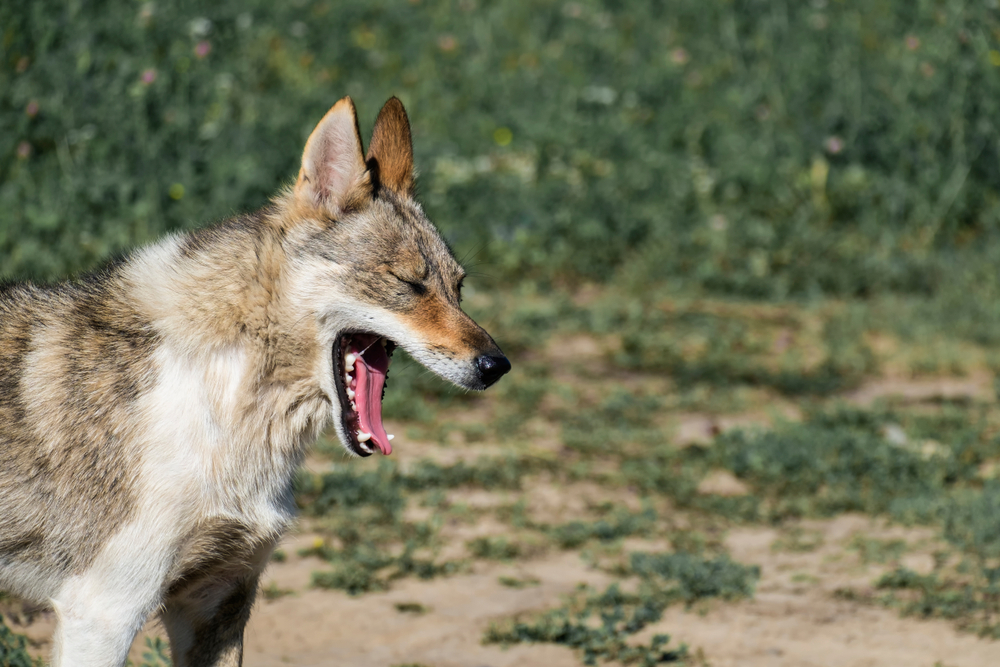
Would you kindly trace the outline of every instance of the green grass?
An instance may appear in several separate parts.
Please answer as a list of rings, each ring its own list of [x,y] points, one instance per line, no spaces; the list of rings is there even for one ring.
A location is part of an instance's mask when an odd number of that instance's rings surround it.
[[[142,661],[137,667],[172,667],[173,663],[169,656],[169,652],[168,643],[159,637],[155,638],[146,637],[145,642],[146,650],[143,652]]]
[[[318,587],[344,590],[354,594],[386,589],[394,579],[411,576],[427,579],[463,571],[464,563],[457,561],[439,562],[435,560],[441,518],[424,521],[407,521],[403,512],[416,493],[470,486],[488,489],[519,489],[521,476],[529,471],[545,469],[544,461],[507,457],[495,460],[484,459],[473,465],[462,462],[446,467],[424,460],[405,473],[392,461],[383,461],[374,469],[351,466],[318,476],[300,478],[299,502],[307,516],[317,517],[316,526],[330,537],[306,551],[330,562],[334,570],[314,573],[313,582]],[[473,555],[480,558],[510,558],[517,555],[517,546],[504,540],[500,543],[482,538],[469,546]]]
[[[682,552],[670,554],[631,553],[629,573],[639,577],[640,585],[636,593],[626,593],[615,583],[602,593],[583,587],[564,606],[529,619],[514,619],[491,626],[484,637],[484,643],[509,644],[529,642],[565,645],[581,651],[584,664],[593,665],[599,660],[651,666],[656,664],[683,661],[688,652],[685,646],[667,650],[670,636],[657,634],[647,644],[635,646],[628,638],[661,619],[664,608],[679,602],[689,604],[712,598],[731,600],[751,596],[760,571],[733,562],[725,556],[709,559]],[[589,621],[598,618],[599,624]]]
[[[139,4],[118,0],[100,10],[78,3],[6,4],[0,14],[0,265],[4,274],[50,277],[78,271],[132,245],[260,204],[296,173],[299,150],[309,129],[336,98],[349,93],[359,102],[365,128],[384,99],[399,94],[412,112],[424,201],[459,249],[494,277],[526,277],[548,282],[569,274],[638,285],[663,280],[716,293],[758,297],[957,293],[964,323],[973,320],[971,302],[997,296],[993,243],[999,230],[1000,157],[995,150],[999,98],[997,10],[960,1],[851,0],[823,5],[684,1],[643,5],[611,5],[597,1],[535,3],[300,1],[284,5],[262,2]]]
[[[27,638],[10,630],[0,615],[0,667],[40,667],[41,661],[31,657],[27,650],[28,644]]]

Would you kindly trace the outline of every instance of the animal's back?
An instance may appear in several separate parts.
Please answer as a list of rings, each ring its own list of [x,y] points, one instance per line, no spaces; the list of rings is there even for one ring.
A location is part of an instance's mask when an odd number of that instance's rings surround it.
[[[137,397],[153,382],[149,356],[155,341],[151,330],[125,298],[116,268],[81,282],[42,287],[25,284],[7,286],[0,294],[0,588],[31,598],[46,599],[67,574],[84,569],[113,531],[127,520],[133,506],[132,482],[135,474],[127,457],[131,429],[130,410]]]

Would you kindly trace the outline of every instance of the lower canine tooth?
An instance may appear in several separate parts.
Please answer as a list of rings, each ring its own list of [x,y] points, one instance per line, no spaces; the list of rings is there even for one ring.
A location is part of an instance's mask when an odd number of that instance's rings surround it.
[[[360,443],[360,447],[365,453],[369,454],[373,453],[370,447],[363,443]]]
[[[372,437],[370,433],[363,432],[359,432],[358,434],[358,438],[359,442],[364,442],[368,441]]]

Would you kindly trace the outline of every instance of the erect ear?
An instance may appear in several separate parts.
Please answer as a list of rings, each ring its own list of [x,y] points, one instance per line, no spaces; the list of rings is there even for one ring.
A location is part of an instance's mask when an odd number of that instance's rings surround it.
[[[368,164],[375,162],[381,184],[402,195],[412,195],[414,180],[412,142],[408,117],[400,100],[394,96],[385,103],[376,120],[367,157]]]
[[[296,198],[318,207],[325,207],[335,213],[347,208],[355,198],[370,192],[370,182],[363,156],[362,148],[355,107],[350,97],[344,97],[333,106],[314,129],[307,142],[302,157],[302,163],[294,191]]]

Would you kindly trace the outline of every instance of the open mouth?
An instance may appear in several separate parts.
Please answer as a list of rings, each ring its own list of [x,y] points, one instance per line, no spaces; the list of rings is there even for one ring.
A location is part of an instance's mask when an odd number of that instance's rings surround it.
[[[356,332],[340,334],[334,346],[335,381],[341,404],[342,425],[348,441],[349,448],[357,455],[367,457],[377,449],[384,455],[389,455],[392,450],[391,441],[394,436],[386,433],[382,418],[382,401],[387,383],[387,375],[395,345],[392,341],[374,334]]]

